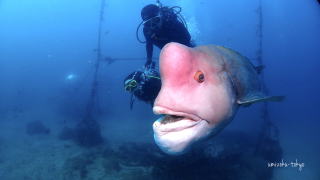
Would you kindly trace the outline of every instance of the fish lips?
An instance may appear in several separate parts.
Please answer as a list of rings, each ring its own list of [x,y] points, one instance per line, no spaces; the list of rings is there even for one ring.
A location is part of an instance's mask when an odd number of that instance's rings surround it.
[[[154,106],[153,110],[155,114],[164,114],[165,116],[160,118],[154,122],[153,126],[154,134],[154,138],[156,143],[161,150],[166,153],[172,155],[177,155],[185,153],[194,143],[207,136],[210,132],[210,127],[208,122],[199,117],[195,115],[182,112],[177,112],[165,107],[159,106]]]
[[[170,132],[174,132],[181,131],[185,129],[195,127],[199,122],[204,121],[206,121],[196,115],[183,112],[178,112],[162,106],[153,106],[153,111],[155,114],[164,115],[164,117],[162,117],[155,121],[153,125],[157,132],[162,134],[162,135]]]

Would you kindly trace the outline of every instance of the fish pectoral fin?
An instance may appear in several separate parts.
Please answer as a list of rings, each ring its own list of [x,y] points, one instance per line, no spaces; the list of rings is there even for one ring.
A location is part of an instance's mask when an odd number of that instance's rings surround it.
[[[284,100],[285,96],[256,96],[251,98],[245,99],[247,98],[241,99],[240,98],[237,102],[239,105],[248,106],[254,103],[268,101],[276,102],[280,102]]]

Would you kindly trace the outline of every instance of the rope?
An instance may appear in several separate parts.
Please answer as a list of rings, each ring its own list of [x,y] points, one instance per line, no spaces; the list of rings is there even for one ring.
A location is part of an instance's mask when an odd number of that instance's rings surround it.
[[[146,77],[158,79],[160,80],[160,77],[154,76],[152,76],[146,75]]]

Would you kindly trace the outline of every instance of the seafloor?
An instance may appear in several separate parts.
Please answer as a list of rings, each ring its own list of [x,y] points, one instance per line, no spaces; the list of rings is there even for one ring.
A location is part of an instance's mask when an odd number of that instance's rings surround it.
[[[65,125],[63,121],[55,121],[58,117],[52,113],[43,111],[41,116],[36,110],[34,111],[38,113],[36,117],[42,117],[47,119],[37,119],[47,127],[50,127],[50,133],[31,134],[26,131],[27,124],[34,119],[35,113],[22,113],[16,112],[6,115],[0,122],[1,127],[0,136],[0,180],[7,180],[77,180],[81,179],[88,180],[112,179],[121,180],[136,180],[151,179],[160,180],[181,179],[186,180],[190,179],[249,180],[265,180],[272,179],[274,174],[272,168],[267,168],[266,162],[271,161],[279,161],[282,156],[282,150],[279,144],[271,140],[266,139],[263,147],[257,150],[257,146],[256,139],[242,132],[232,132],[224,133],[216,138],[204,148],[200,149],[195,149],[185,155],[179,156],[168,156],[160,151],[153,141],[145,142],[131,140],[123,141],[119,141],[108,138],[108,134],[102,134],[106,137],[104,143],[98,146],[89,148],[80,146],[72,141],[59,139],[59,134]]]

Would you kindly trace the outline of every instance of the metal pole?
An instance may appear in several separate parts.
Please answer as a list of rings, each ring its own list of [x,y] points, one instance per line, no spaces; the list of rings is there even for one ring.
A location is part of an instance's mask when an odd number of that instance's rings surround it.
[[[261,108],[261,117],[263,121],[262,126],[260,133],[258,137],[258,141],[256,149],[257,154],[262,147],[264,139],[268,139],[270,138],[275,140],[278,141],[279,132],[278,129],[273,123],[270,118],[270,116],[267,102],[264,102]],[[262,2],[263,1],[259,0],[259,3],[257,11],[258,15],[257,35],[258,41],[258,48],[256,54],[257,59],[256,59],[258,66],[263,66],[263,26],[264,28],[263,19],[263,15]],[[262,89],[264,92],[268,94],[268,90],[265,84],[263,70],[260,75],[261,75]]]
[[[104,141],[101,135],[100,125],[99,124],[95,119],[93,116],[94,110],[97,105],[97,97],[98,79],[98,75],[101,58],[101,37],[102,25],[104,10],[105,0],[101,0],[100,15],[98,29],[97,52],[97,58],[94,67],[94,72],[91,90],[87,106],[86,113],[87,113],[83,119],[76,125],[75,132],[75,140],[78,144],[82,146],[89,147],[95,146],[100,144]]]
[[[87,117],[91,117],[93,113],[94,108],[97,106],[97,96],[98,82],[98,78],[100,63],[102,59],[101,47],[102,37],[102,26],[104,11],[105,4],[106,0],[101,0],[100,11],[98,28],[97,47],[96,61],[94,67],[94,72],[93,79],[91,87],[91,91],[89,99],[87,106]]]

